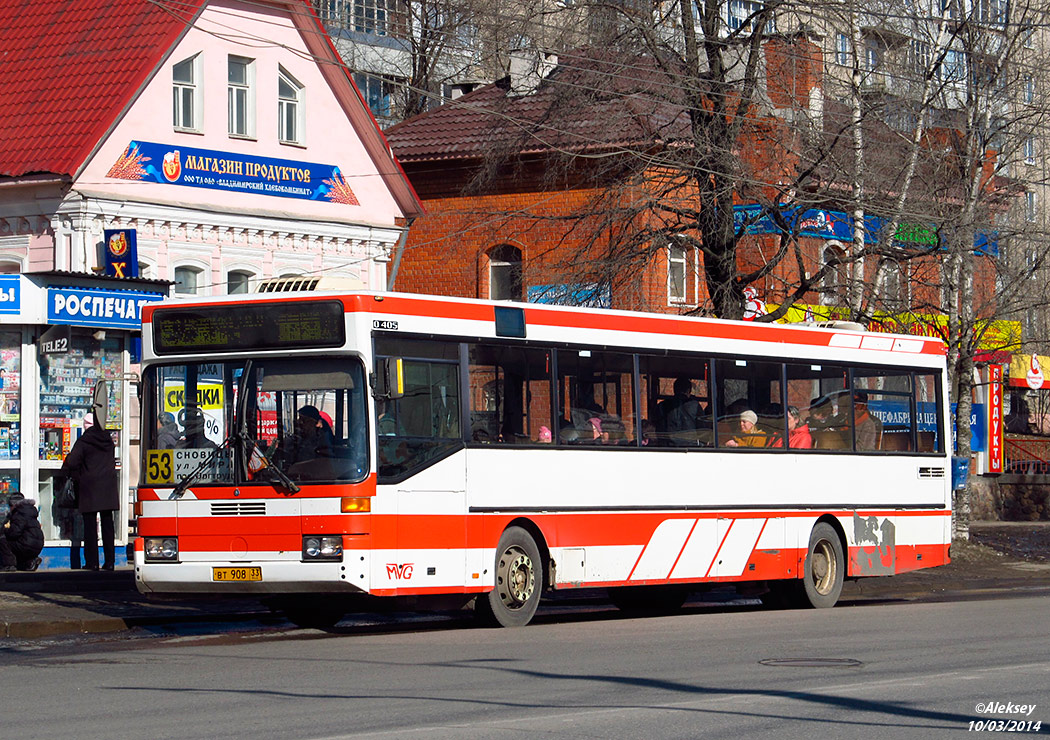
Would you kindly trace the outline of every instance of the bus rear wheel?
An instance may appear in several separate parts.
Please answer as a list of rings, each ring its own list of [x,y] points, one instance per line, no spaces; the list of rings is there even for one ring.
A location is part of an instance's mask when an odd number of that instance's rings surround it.
[[[845,561],[842,541],[834,528],[826,522],[817,522],[811,533],[802,582],[805,598],[809,605],[815,608],[828,608],[834,606],[840,596],[844,580],[845,570]]]
[[[529,623],[537,610],[543,588],[542,562],[539,550],[532,536],[525,530],[519,527],[510,527],[503,534],[496,549],[495,568],[495,588],[487,594],[479,595],[475,602],[475,612],[482,621],[506,627],[520,627]]]

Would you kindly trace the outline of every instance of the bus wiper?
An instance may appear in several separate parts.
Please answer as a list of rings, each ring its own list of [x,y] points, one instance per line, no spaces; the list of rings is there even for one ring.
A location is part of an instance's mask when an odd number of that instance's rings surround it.
[[[186,475],[176,484],[168,498],[169,500],[180,499],[190,485],[197,480],[202,472],[211,466],[217,457],[219,452],[230,447],[234,439],[231,435],[221,445],[217,447],[192,471]]]
[[[254,361],[247,359],[242,370],[238,386],[238,403],[236,411],[236,428],[235,435],[240,444],[240,451],[242,455],[242,472],[247,472],[253,477],[264,470],[270,471],[280,484],[292,494],[299,492],[300,487],[291,480],[280,467],[266,457],[259,447],[256,441],[247,433],[247,384]]]
[[[247,433],[246,429],[241,429],[238,433],[245,456],[247,469],[253,476],[263,471],[268,471],[275,477],[279,483],[293,494],[300,491],[300,487],[288,477],[278,465],[266,457],[257,444]]]

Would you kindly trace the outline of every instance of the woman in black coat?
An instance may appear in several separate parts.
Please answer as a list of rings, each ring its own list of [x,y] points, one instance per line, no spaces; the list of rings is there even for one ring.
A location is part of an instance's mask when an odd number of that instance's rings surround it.
[[[85,431],[76,442],[64,461],[61,473],[75,480],[79,500],[78,509],[82,516],[84,524],[84,537],[83,542],[85,569],[99,570],[98,557],[97,521],[101,526],[102,543],[104,558],[103,569],[113,570],[115,561],[114,532],[114,513],[120,508],[119,477],[115,468],[115,448],[110,434],[101,426],[93,423],[93,419],[90,415],[85,418]]]
[[[44,538],[34,500],[24,498],[19,492],[9,496],[10,511],[2,526],[0,537],[0,569],[5,571],[20,570],[36,570],[41,561],[39,555],[44,545]]]

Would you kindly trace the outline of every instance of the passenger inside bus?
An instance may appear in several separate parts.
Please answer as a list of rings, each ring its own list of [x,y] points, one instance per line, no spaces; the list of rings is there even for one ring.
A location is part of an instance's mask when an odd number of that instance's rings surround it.
[[[278,450],[279,459],[281,464],[288,466],[324,457],[331,457],[333,453],[334,437],[331,426],[322,418],[318,409],[311,405],[305,405],[298,410],[294,433]]]
[[[871,415],[868,409],[868,392],[857,390],[853,394],[856,446],[856,450],[874,450],[879,449],[882,435],[882,426],[880,421]]]
[[[726,441],[726,446],[733,447],[765,447],[768,440],[767,436],[759,431],[757,427],[758,417],[754,410],[747,409],[739,414],[739,433]]]
[[[688,377],[677,377],[673,385],[673,397],[660,402],[657,407],[656,428],[660,439],[669,446],[696,446],[698,442],[697,435],[698,419],[705,411],[699,399],[692,395],[692,380]]]
[[[800,410],[794,406],[789,406],[787,413],[788,441],[788,447],[792,449],[809,449],[813,447],[813,439],[808,425],[802,421]],[[785,442],[781,433],[773,439],[770,445],[772,447],[783,447]]]

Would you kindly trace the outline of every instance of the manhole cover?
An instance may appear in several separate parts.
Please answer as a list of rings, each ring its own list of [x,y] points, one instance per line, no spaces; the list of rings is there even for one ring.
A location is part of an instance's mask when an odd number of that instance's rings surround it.
[[[862,662],[854,659],[842,658],[786,658],[784,659],[763,659],[758,662],[763,665],[778,667],[827,667],[848,668],[861,666]]]

